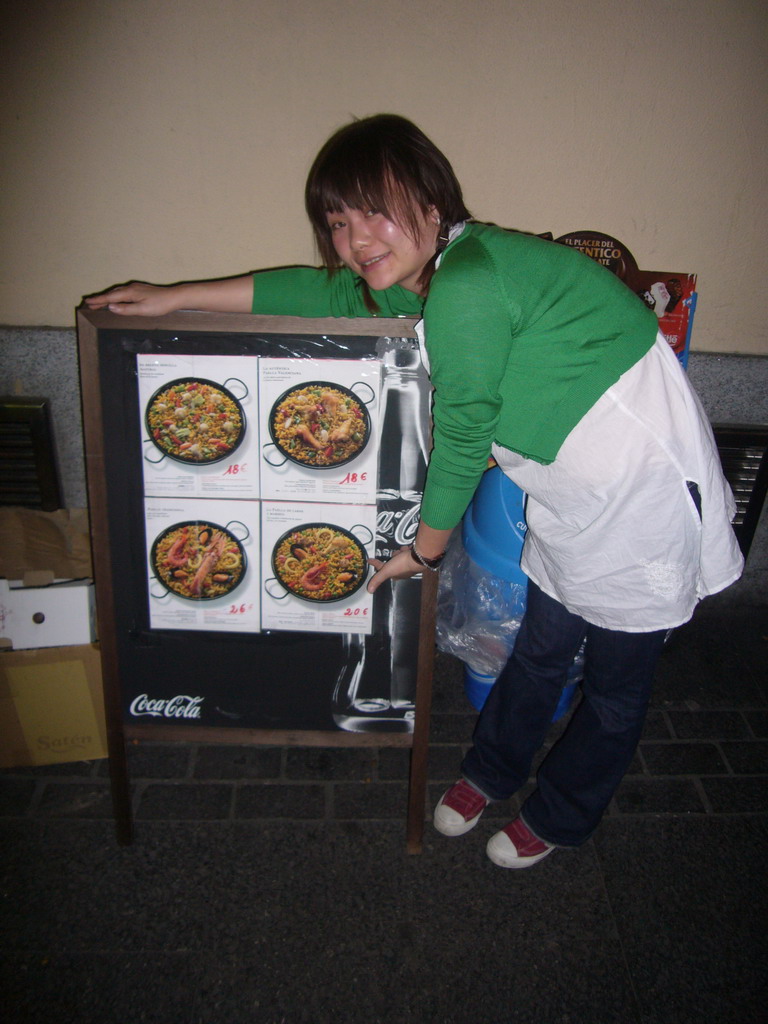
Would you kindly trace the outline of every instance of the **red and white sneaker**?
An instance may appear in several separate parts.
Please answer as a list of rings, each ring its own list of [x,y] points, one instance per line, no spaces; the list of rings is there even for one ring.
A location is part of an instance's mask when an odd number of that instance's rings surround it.
[[[446,836],[459,836],[471,830],[476,824],[489,802],[487,798],[462,778],[443,794],[435,809],[433,820],[435,828]]]
[[[537,838],[528,828],[519,816],[503,829],[492,836],[487,845],[486,852],[491,861],[501,867],[516,869],[526,868],[532,866],[552,852],[556,847]]]

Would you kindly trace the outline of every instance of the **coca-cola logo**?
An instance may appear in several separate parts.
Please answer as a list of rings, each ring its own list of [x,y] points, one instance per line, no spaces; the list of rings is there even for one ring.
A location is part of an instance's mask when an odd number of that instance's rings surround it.
[[[150,699],[147,694],[142,694],[133,699],[130,705],[130,714],[136,717],[145,716],[172,718],[200,718],[201,706],[204,698],[199,696],[179,695],[166,699]]]
[[[407,508],[393,509],[384,509],[378,512],[376,525],[378,537],[385,544],[391,542],[398,546],[402,546],[411,542],[415,537],[419,523],[420,506],[416,504]]]

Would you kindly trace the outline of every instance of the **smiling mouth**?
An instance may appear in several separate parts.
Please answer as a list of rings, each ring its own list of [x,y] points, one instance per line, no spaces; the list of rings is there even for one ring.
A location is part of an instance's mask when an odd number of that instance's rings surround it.
[[[359,265],[360,265],[362,269],[366,270],[382,261],[389,254],[387,253],[380,255],[364,261],[361,261]]]

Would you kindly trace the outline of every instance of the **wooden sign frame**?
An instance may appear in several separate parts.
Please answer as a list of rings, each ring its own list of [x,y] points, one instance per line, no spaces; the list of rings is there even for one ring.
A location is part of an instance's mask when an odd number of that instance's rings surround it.
[[[103,365],[114,332],[140,332],[148,337],[157,331],[234,336],[283,334],[309,336],[348,334],[378,338],[415,338],[414,321],[405,319],[387,320],[378,318],[354,320],[318,319],[184,312],[160,318],[118,316],[109,312],[80,309],[77,315],[86,468],[108,744],[110,781],[118,843],[129,844],[134,836],[125,740],[155,740],[173,742],[207,742],[262,745],[347,746],[398,746],[411,748],[405,846],[410,853],[421,853],[425,807],[429,725],[431,705],[438,575],[426,572],[422,577],[413,732],[346,732],[342,730],[270,729],[126,722],[124,715],[116,609],[119,587],[114,574],[113,546],[116,541],[114,496],[107,485],[109,452],[105,429]]]

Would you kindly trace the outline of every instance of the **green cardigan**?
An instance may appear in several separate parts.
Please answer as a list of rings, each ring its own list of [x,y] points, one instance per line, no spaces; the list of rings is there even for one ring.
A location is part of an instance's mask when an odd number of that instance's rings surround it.
[[[460,520],[483,473],[493,441],[542,463],[553,462],[565,437],[608,388],[652,347],[658,328],[655,314],[614,275],[575,249],[490,225],[470,223],[444,252],[423,308],[426,345],[435,392],[433,415],[433,448],[421,512],[424,522],[437,529],[451,528]],[[331,276],[310,268],[290,268],[255,275],[253,312],[305,316],[368,316],[354,273],[345,269]],[[398,286],[374,295],[383,316],[420,315],[420,298]]]

